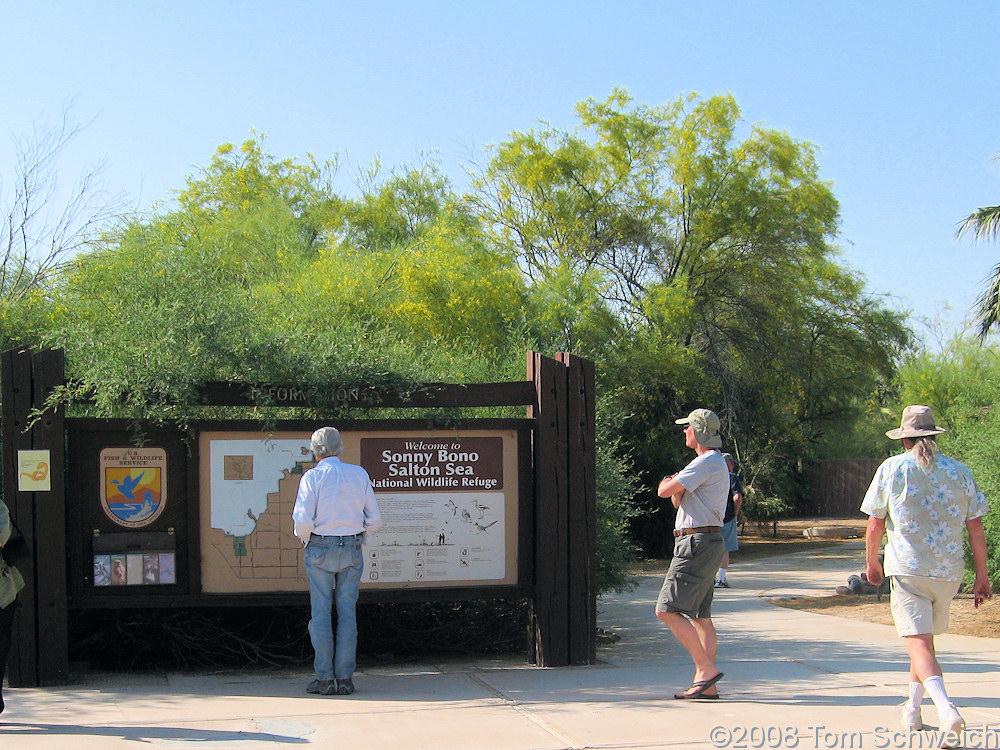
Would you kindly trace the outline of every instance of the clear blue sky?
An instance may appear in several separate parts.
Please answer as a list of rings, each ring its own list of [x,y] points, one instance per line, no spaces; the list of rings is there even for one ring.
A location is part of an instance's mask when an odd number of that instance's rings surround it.
[[[958,329],[1000,255],[1000,247],[953,237],[959,220],[979,206],[1000,204],[1000,42],[1000,3],[990,0],[960,2],[860,2],[851,0],[574,2],[462,0],[444,2],[189,0],[160,3],[113,1],[9,0],[0,6],[0,174],[8,184],[12,166],[11,136],[24,136],[38,122],[54,122],[68,101],[78,122],[91,122],[59,165],[61,180],[71,183],[90,161],[107,159],[104,183],[145,208],[183,186],[184,178],[205,166],[219,143],[244,141],[252,129],[267,134],[268,149],[278,157],[340,157],[345,182],[378,155],[386,167],[406,165],[432,153],[460,188],[464,164],[513,131],[531,128],[541,121],[571,128],[574,103],[624,86],[642,104],[660,104],[687,92],[734,94],[747,121],[781,129],[818,147],[820,168],[841,202],[843,260],[867,278],[869,290],[922,318],[942,320],[949,331]]]

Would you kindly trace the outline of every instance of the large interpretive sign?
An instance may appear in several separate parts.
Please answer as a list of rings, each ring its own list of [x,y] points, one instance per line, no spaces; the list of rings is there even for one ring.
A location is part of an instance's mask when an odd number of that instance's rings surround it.
[[[441,431],[418,432],[343,432],[343,461],[360,464],[368,470],[384,522],[382,528],[365,547],[364,588],[395,588],[513,584],[517,582],[517,523],[518,519],[517,432],[499,430]],[[308,433],[204,432],[200,441],[202,588],[205,593],[307,591],[301,544],[292,532],[291,514],[301,475],[313,465]]]

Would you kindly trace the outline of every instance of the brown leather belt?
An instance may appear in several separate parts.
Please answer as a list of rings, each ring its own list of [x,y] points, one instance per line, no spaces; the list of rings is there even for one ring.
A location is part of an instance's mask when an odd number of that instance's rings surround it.
[[[679,529],[675,529],[673,533],[675,537],[677,537],[699,533],[704,533],[721,531],[722,527],[720,526],[702,526],[698,527],[694,527]]]

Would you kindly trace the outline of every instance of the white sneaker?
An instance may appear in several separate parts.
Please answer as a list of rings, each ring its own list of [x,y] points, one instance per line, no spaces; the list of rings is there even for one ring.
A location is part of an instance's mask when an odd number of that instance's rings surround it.
[[[921,730],[923,726],[920,707],[910,708],[910,701],[905,701],[899,706],[901,713],[901,724],[903,728],[911,730]]]
[[[943,733],[950,733],[954,735],[954,742],[950,738],[945,747],[957,747],[961,739],[961,735],[965,727],[965,722],[957,710],[954,704],[949,704],[947,709],[939,714],[939,731]]]

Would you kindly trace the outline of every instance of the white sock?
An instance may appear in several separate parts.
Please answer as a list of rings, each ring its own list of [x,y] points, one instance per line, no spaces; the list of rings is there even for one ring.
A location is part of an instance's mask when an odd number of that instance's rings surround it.
[[[923,685],[927,692],[933,701],[939,713],[944,712],[950,706],[951,701],[947,694],[942,677],[935,675],[925,680]]]
[[[913,709],[919,708],[924,696],[925,688],[922,682],[909,682],[909,706]]]
[[[726,581],[727,569],[725,568],[719,568],[717,576],[717,580],[724,582]]]

